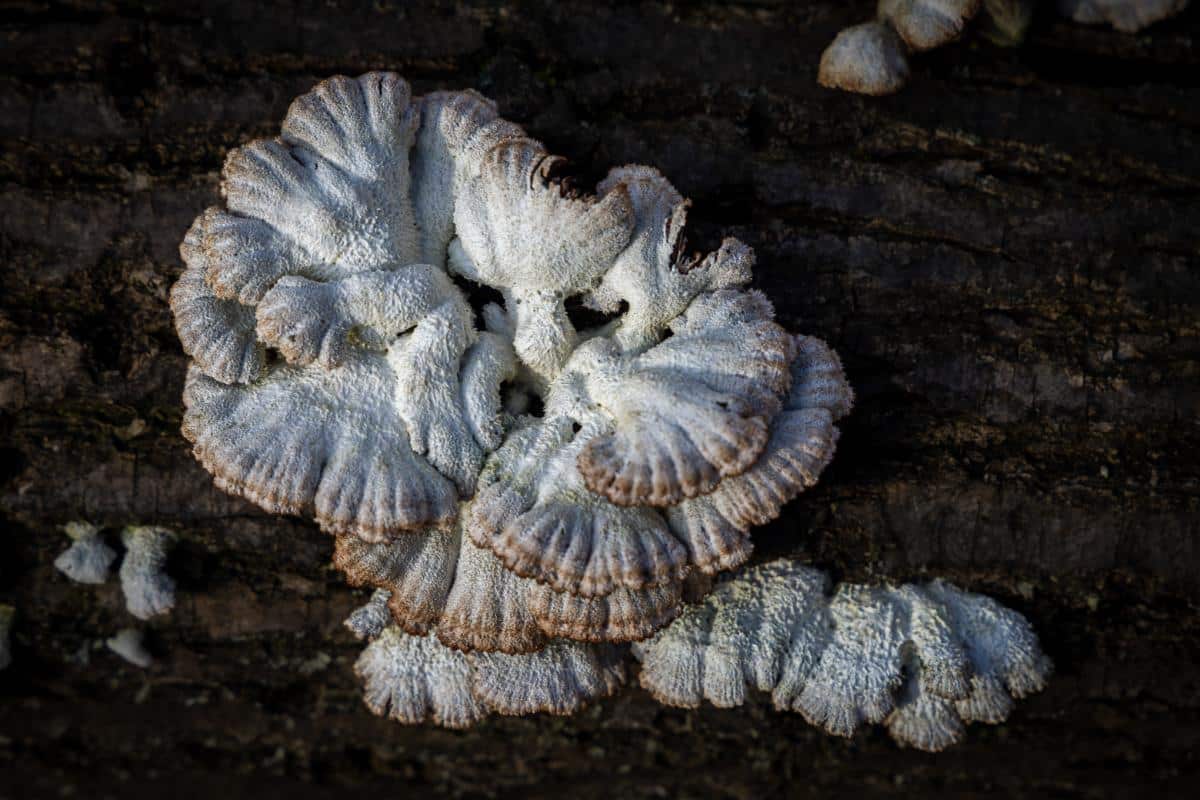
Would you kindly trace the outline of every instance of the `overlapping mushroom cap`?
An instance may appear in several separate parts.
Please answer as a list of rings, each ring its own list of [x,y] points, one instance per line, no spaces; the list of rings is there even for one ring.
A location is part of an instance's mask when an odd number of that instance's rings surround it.
[[[847,586],[827,601],[819,573],[792,565],[756,567],[671,621],[714,586],[710,576],[744,565],[752,553],[750,533],[816,480],[831,457],[852,397],[837,357],[822,341],[785,332],[764,295],[748,288],[754,255],[732,238],[706,256],[686,254],[687,202],[658,171],[641,165],[615,168],[593,193],[580,193],[562,176],[562,164],[473,90],[413,98],[405,81],[389,73],[329,79],[292,103],[279,138],[255,142],[229,153],[222,186],[226,206],[201,213],[180,248],[187,267],[170,295],[179,335],[190,358],[183,430],[217,485],[272,512],[307,516],[335,536],[334,563],[352,582],[375,590],[346,625],[368,644],[356,665],[370,709],[399,720],[464,727],[489,714],[570,713],[625,681],[622,642],[641,641],[642,681],[666,702],[733,704],[749,682],[840,733],[885,716],[899,738],[932,749],[955,739],[962,720],[999,718],[1008,710],[1002,682],[1015,694],[1039,686],[1047,666],[1037,660],[1021,685],[1020,658],[1040,655],[1018,615],[946,586],[889,590]],[[151,529],[130,529],[125,542],[144,555],[121,580],[139,588],[147,616],[170,606],[171,587],[157,578],[166,542]],[[568,301],[609,317],[593,327],[576,327]],[[937,11],[945,3],[885,4],[898,14]],[[957,31],[958,17],[928,13],[925,27]],[[899,681],[913,653],[920,659],[920,680]],[[470,299],[489,291],[501,301],[475,308]]]
[[[219,486],[276,513],[310,516],[337,538],[335,563],[355,583],[384,589],[397,628],[462,651],[533,653],[558,638],[600,643],[643,639],[675,617],[689,575],[735,568],[750,556],[749,528],[774,517],[783,503],[814,482],[830,456],[851,397],[836,356],[817,340],[792,336],[775,323],[768,299],[747,289],[753,257],[748,247],[731,239],[705,258],[685,254],[686,202],[660,173],[646,166],[617,168],[589,195],[560,177],[562,162],[497,114],[493,104],[472,91],[413,98],[406,83],[391,73],[329,79],[292,103],[278,139],[253,142],[229,153],[223,175],[224,208],[210,208],[197,219],[180,248],[188,268],[171,293],[177,328],[192,362],[185,391],[184,433]],[[611,318],[603,325],[578,331],[566,309],[572,297]],[[475,311],[467,298],[474,285],[490,287],[503,299]],[[535,397],[541,413],[525,413]]]
[[[824,573],[784,560],[755,566],[722,584],[705,599],[651,639],[633,647],[642,664],[641,681],[661,703],[692,708],[705,699],[720,707],[742,705],[748,687],[770,692],[776,709],[796,711],[834,735],[849,736],[864,722],[885,724],[897,742],[935,752],[962,739],[965,722],[999,723],[1006,719],[1016,699],[1042,689],[1052,669],[1026,619],[986,597],[965,592],[943,581],[895,587],[841,584],[831,593]]]

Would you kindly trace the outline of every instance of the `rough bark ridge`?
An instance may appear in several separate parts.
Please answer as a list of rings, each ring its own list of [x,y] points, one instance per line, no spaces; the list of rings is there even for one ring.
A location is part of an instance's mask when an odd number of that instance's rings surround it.
[[[457,794],[773,796],[810,789],[1078,796],[1192,787],[1198,771],[1200,535],[1197,409],[1200,398],[1200,101],[1199,8],[1137,36],[1067,25],[1041,14],[1024,49],[1000,50],[975,37],[916,60],[909,89],[883,100],[823,91],[814,80],[819,53],[839,29],[869,16],[873,2],[765,3],[593,7],[591,3],[472,5],[224,3],[199,11],[182,4],[7,4],[0,17],[0,600],[17,606],[13,666],[0,675],[0,797],[80,796],[248,796],[268,786],[299,798],[340,796],[357,789]],[[760,557],[792,553],[856,579],[944,575],[1028,614],[1059,667],[1053,683],[998,729],[972,729],[966,743],[937,757],[897,750],[878,730],[845,743],[760,703],[735,711],[663,709],[635,689],[571,719],[495,720],[464,734],[387,724],[364,711],[350,667],[359,649],[339,622],[363,597],[326,569],[333,543],[309,524],[269,517],[215,489],[178,434],[184,359],[171,326],[165,292],[182,268],[175,249],[193,216],[216,199],[218,169],[227,147],[275,132],[289,101],[323,76],[397,69],[420,91],[475,86],[593,180],[616,163],[653,163],[694,200],[694,238],[738,235],[758,250],[757,285],[774,299],[784,323],[832,342],[861,398],[823,482],[757,536]],[[150,624],[151,670],[125,665],[99,643],[130,623],[115,580],[98,589],[70,584],[51,565],[69,541],[56,527],[77,518],[104,525],[111,546],[124,524],[166,524],[182,534],[170,566],[180,586],[175,612]]]

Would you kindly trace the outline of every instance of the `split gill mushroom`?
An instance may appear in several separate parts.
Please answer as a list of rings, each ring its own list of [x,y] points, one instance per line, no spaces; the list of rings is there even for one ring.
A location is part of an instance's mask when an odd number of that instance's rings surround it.
[[[754,252],[733,238],[707,254],[690,254],[685,234],[689,204],[660,172],[648,166],[618,166],[590,192],[574,186],[559,160],[473,90],[418,96],[394,73],[330,78],[292,103],[279,136],[230,151],[222,174],[223,205],[200,213],[180,247],[186,268],[170,295],[176,326],[191,363],[185,385],[183,432],[218,487],[273,513],[309,517],[334,538],[334,566],[373,595],[346,623],[367,644],[356,665],[370,710],[401,721],[463,727],[491,714],[570,713],[619,689],[626,677],[626,643],[644,640],[643,659],[690,630],[716,575],[745,566],[754,551],[750,533],[817,480],[831,459],[853,396],[837,356],[823,341],[784,330],[765,294],[749,288]],[[945,703],[965,702],[979,663],[955,655],[955,685],[903,700],[904,708],[952,727]],[[812,604],[799,586],[779,585],[778,602],[821,607],[821,620],[838,619],[830,604]],[[843,660],[862,658],[871,644],[850,627],[837,639]],[[882,693],[912,690],[887,673],[863,718],[881,722]],[[911,605],[925,615],[948,615],[924,588]],[[577,327],[567,301],[592,308],[602,321]],[[891,613],[903,601],[887,594],[866,613]],[[499,299],[475,309],[468,297],[482,286]],[[962,623],[956,642],[969,646],[978,630]],[[948,737],[912,733],[909,740],[943,743]],[[721,597],[738,585],[735,579],[715,589]]]

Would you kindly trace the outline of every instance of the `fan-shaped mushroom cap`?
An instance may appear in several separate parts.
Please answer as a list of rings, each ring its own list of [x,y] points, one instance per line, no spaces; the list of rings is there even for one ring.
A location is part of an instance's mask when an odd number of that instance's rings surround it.
[[[443,646],[433,634],[414,636],[406,634],[395,626],[390,626],[368,645],[355,663],[355,672],[364,684],[364,701],[371,712],[408,724],[416,724],[427,721],[449,728],[465,728],[486,716],[487,711],[471,692],[471,667],[467,654]]]
[[[548,155],[539,143],[529,139],[505,139],[485,154],[476,179],[468,184],[455,209],[455,226],[458,237],[449,250],[451,268],[458,274],[504,292],[513,322],[515,352],[536,376],[547,382],[556,374],[575,343],[575,333],[563,309],[564,298],[590,290],[628,242],[634,222],[629,196],[622,187],[599,198],[578,196],[554,175],[562,159]]]
[[[12,658],[10,634],[15,616],[15,610],[13,606],[5,604],[0,604],[0,671],[11,665]]]
[[[673,337],[631,358],[621,356],[609,340],[589,340],[576,354],[567,370],[576,365],[591,401],[612,419],[613,431],[591,438],[580,453],[577,466],[588,488],[617,504],[666,506],[711,491],[723,477],[741,474],[753,464],[766,444],[770,417],[779,409],[779,398],[788,391],[794,344],[791,337],[772,321],[771,305],[760,294],[724,290],[700,295],[672,325]]]
[[[557,591],[545,584],[535,584],[529,589],[528,600],[530,611],[546,637],[571,639],[579,641],[620,643],[644,639],[677,617],[681,609],[683,583],[670,582],[637,590],[619,588],[604,596],[588,597]]]
[[[528,582],[506,569],[489,550],[478,547],[469,536],[463,536],[454,583],[438,626],[437,635],[443,644],[462,650],[497,651],[514,654],[534,652],[544,646],[546,641],[529,611],[527,601]]]
[[[979,11],[981,0],[879,0],[877,11],[879,19],[889,22],[911,50],[919,52],[938,47],[957,38],[966,24]]]
[[[86,522],[70,522],[63,526],[63,530],[72,540],[72,545],[55,559],[54,566],[73,581],[86,584],[103,584],[108,578],[110,567],[118,554],[101,539],[98,527]]]
[[[688,607],[677,620],[646,641],[634,645],[633,652],[642,662],[641,683],[663,704],[697,708],[703,698],[723,708],[742,704],[747,684],[768,692],[779,681],[783,662],[788,653],[789,638],[802,630],[804,621],[820,608],[827,580],[821,573],[784,562],[775,562],[746,570],[738,578],[719,585],[702,604]]]
[[[909,66],[902,41],[891,27],[877,20],[842,29],[822,54],[819,64],[818,81],[822,87],[876,96],[896,93],[906,84],[909,76]]]
[[[621,650],[608,645],[597,646],[565,641],[552,642],[538,652],[522,655],[498,653],[466,653],[443,645],[435,634],[419,637],[410,635],[393,626],[387,628],[363,651],[354,668],[365,685],[364,701],[374,713],[410,724],[430,721],[448,728],[465,728],[489,714],[522,715],[536,713],[571,714],[590,701],[612,694],[625,680]]]
[[[107,648],[129,663],[142,669],[146,669],[153,665],[153,658],[144,645],[141,631],[130,628],[126,628],[119,631],[105,642]]]
[[[315,366],[303,368],[277,367],[277,378],[241,389],[221,384],[192,369],[185,385],[184,434],[193,442],[195,454],[222,489],[243,496],[272,513],[312,513],[325,530],[356,535],[370,541],[382,541],[397,533],[450,524],[457,511],[457,494],[453,485],[413,452],[406,429],[393,401],[397,378],[387,358],[360,359],[332,373]]]
[[[461,92],[433,92],[421,100],[421,122],[412,156],[413,196],[421,237],[421,260],[427,263],[441,264],[446,262],[447,248],[453,236],[455,199],[462,195],[467,182],[475,180],[485,155],[502,140],[524,137],[524,132],[519,126],[498,117],[495,104],[472,89]]]
[[[854,394],[846,378],[840,358],[825,342],[814,337],[796,336],[794,340],[796,356],[791,365],[792,386],[785,403],[785,408],[793,410],[808,409],[826,409],[834,422],[848,415],[853,406]]]
[[[643,663],[641,681],[662,703],[696,707],[704,698],[721,707],[743,703],[746,685],[771,692],[776,708],[800,711],[808,721],[838,735],[850,736],[861,722],[885,723],[900,742],[924,749],[941,749],[960,736],[963,721],[1002,722],[1012,704],[1008,694],[1020,697],[1042,688],[1051,668],[1025,619],[987,598],[967,593],[944,583],[894,588],[840,585],[832,598],[825,594],[826,580],[819,572],[783,560],[755,567],[717,587],[701,604],[687,609],[679,619],[633,650]]]
[[[726,239],[718,250],[701,260],[694,260],[686,251],[685,228],[690,201],[685,200],[658,170],[643,166],[630,165],[613,169],[597,188],[601,195],[625,191],[631,200],[635,224],[629,244],[605,273],[599,284],[584,300],[590,307],[610,313],[618,311],[622,299],[629,304],[613,334],[625,351],[639,351],[656,342],[659,335],[700,292],[741,286],[750,281],[754,253],[737,239]]]
[[[283,124],[282,141],[258,140],[231,152],[225,163],[222,187],[230,211],[265,221],[297,245],[315,262],[336,268],[340,274],[419,261],[418,235],[410,196],[408,158],[419,120],[419,110],[411,104],[409,85],[392,73],[367,73],[356,80],[336,75],[294,101]]]
[[[184,433],[194,442],[196,454],[222,486],[276,513],[302,513],[313,507],[322,526],[335,533],[353,533],[374,542],[403,531],[448,524],[456,514],[457,496],[443,475],[454,480],[463,494],[472,492],[484,451],[472,430],[487,431],[495,423],[475,415],[496,412],[496,384],[505,375],[504,363],[473,373],[469,399],[463,396],[458,377],[460,360],[474,338],[469,307],[444,274],[431,267],[416,264],[399,270],[361,273],[336,282],[319,283],[300,278],[283,278],[269,291],[258,308],[259,335],[275,344],[300,367],[276,366],[265,380],[247,387],[226,386],[193,373],[186,387]],[[503,363],[503,350],[490,341],[491,358]]]
[[[748,530],[775,519],[784,505],[805,489],[815,484],[819,475],[832,458],[838,434],[827,409],[817,408],[782,412],[772,423],[771,435],[763,453],[752,467],[743,474],[726,479],[710,494],[686,501],[667,511],[671,528],[688,548],[689,563],[704,572],[712,573],[741,566],[752,551]]]
[[[388,589],[379,588],[374,591],[367,603],[354,610],[344,622],[345,627],[353,633],[355,637],[361,640],[371,641],[378,637],[392,622],[391,614],[388,607],[388,603],[391,593]]]
[[[264,368],[265,354],[262,345],[256,340],[254,310],[235,300],[217,298],[205,277],[212,261],[203,243],[208,228],[220,210],[210,208],[194,222],[180,246],[180,253],[188,267],[171,289],[170,303],[178,335],[185,353],[192,358],[195,366],[205,374],[222,383],[249,383],[257,379]]]
[[[149,526],[130,526],[123,529],[121,537],[126,550],[119,573],[127,610],[137,618],[144,620],[171,612],[175,602],[175,582],[165,571],[168,550],[175,540],[174,533],[164,528]]]
[[[388,605],[397,623],[406,631],[418,635],[425,634],[441,615],[454,578],[459,548],[459,536],[456,529],[402,535],[388,542],[369,543],[354,535],[343,535],[336,537],[333,565],[345,574],[352,585],[378,587],[389,592]]]
[[[223,300],[235,301],[244,306],[254,306],[279,278],[288,274],[300,274],[315,278],[324,277],[327,271],[324,264],[312,264],[298,247],[268,224],[259,219],[232,214],[218,208],[210,208],[205,213],[198,243],[183,255],[188,264],[202,271],[206,282],[216,297]]]
[[[1110,23],[1113,28],[1125,32],[1136,32],[1154,23],[1179,13],[1188,6],[1190,0],[1059,0],[1059,11],[1077,22],[1088,24]]]
[[[482,702],[497,713],[508,715],[524,715],[543,712],[559,715],[568,715],[576,712],[589,701],[610,695],[624,683],[625,675],[622,651],[611,645],[591,645],[561,640],[549,642],[544,649],[529,655],[508,655],[501,653],[476,653],[471,656],[474,675],[473,690]]]
[[[619,588],[636,590],[681,580],[686,572],[685,551],[672,537],[661,514],[647,508],[617,506],[588,491],[573,465],[582,443],[590,437],[587,428],[574,433],[570,419],[552,416],[513,434],[495,456],[471,509],[467,532],[479,546],[488,548],[513,572],[548,584],[556,590],[591,597],[606,595]]]

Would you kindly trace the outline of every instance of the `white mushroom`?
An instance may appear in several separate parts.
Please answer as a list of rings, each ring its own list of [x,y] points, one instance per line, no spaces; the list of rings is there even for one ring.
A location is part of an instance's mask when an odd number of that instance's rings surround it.
[[[937,581],[924,586],[875,587],[841,584],[830,598],[826,579],[820,572],[783,560],[755,567],[718,586],[701,604],[688,608],[679,619],[633,650],[642,663],[641,682],[663,703],[692,707],[704,699],[723,707],[742,704],[747,686],[770,692],[776,709],[799,711],[809,721],[836,735],[849,736],[864,722],[885,724],[896,740],[919,749],[939,750],[961,738],[964,722],[1003,722],[1012,706],[1010,696],[1019,698],[1043,688],[1052,667],[1024,618],[989,599]]]
[[[543,712],[559,715],[568,715],[576,712],[590,701],[610,695],[624,683],[623,651],[611,645],[591,645],[556,639],[540,651],[526,655],[510,655],[499,653],[477,653],[471,655],[474,694],[492,711],[506,715],[524,715]]]
[[[480,104],[445,102],[417,141],[418,112],[402,79],[374,72],[355,80],[335,77],[297,100],[289,111],[281,140],[255,143],[231,153],[226,165],[224,188],[229,208],[239,215],[211,209],[196,223],[185,248],[190,267],[177,288],[176,317],[181,331],[198,331],[184,347],[197,359],[187,385],[184,431],[219,485],[277,513],[313,513],[325,529],[380,542],[397,533],[451,524],[459,493],[470,495],[485,451],[499,444],[499,384],[516,373],[510,343],[490,334],[478,339],[466,301],[441,268],[415,263],[423,247],[409,185],[409,152],[416,145],[414,170],[424,185],[455,189],[457,170],[469,168]],[[264,370],[263,347],[276,348],[288,362]],[[368,469],[364,453],[380,454]],[[422,204],[420,215],[438,214]]]
[[[735,239],[726,239],[718,250],[699,260],[687,252],[685,229],[689,204],[659,171],[650,167],[630,165],[613,169],[597,188],[601,196],[623,191],[630,199],[635,220],[630,242],[619,254],[594,289],[584,297],[587,305],[601,312],[616,313],[624,300],[629,307],[615,323],[612,336],[624,353],[637,353],[657,343],[661,335],[701,292],[742,286],[749,282],[754,258],[752,249]]]
[[[517,355],[540,382],[548,382],[560,369],[576,344],[576,332],[565,314],[564,298],[584,293],[594,285],[628,244],[635,219],[628,192],[621,186],[597,198],[578,196],[555,175],[563,160],[549,155],[535,140],[513,138],[502,141],[488,151],[455,208],[455,226],[458,236],[449,250],[452,271],[502,292],[513,329],[513,346]]]
[[[388,606],[397,623],[409,633],[424,635],[441,616],[447,596],[454,581],[460,538],[456,527],[451,530],[439,530],[400,536],[389,542],[371,544],[354,535],[339,535],[336,540],[333,565],[343,572],[352,585],[378,587],[389,592]]]
[[[842,30],[821,55],[817,81],[824,87],[871,95],[893,94],[906,84],[909,76],[908,53],[926,51],[943,45],[959,37],[967,23],[979,10],[981,0],[878,0],[877,19]]]
[[[252,143],[230,153],[223,176],[227,209],[209,209],[191,229],[183,249],[188,268],[176,288],[173,308],[193,364],[186,382],[184,432],[218,485],[273,512],[308,515],[336,537],[334,564],[354,583],[377,590],[346,624],[369,644],[357,666],[373,710],[401,719],[465,726],[485,713],[566,712],[617,687],[623,675],[614,643],[647,638],[679,615],[687,586],[697,597],[712,587],[703,577],[741,565],[751,553],[749,529],[772,518],[827,465],[852,398],[839,361],[823,343],[784,332],[764,295],[748,290],[754,253],[732,238],[706,257],[687,253],[687,203],[660,173],[645,166],[615,168],[592,195],[576,191],[560,174],[562,164],[474,92],[438,93],[416,101],[397,76],[377,73],[326,81],[291,105],[280,139]],[[451,275],[498,290],[504,305],[488,304],[477,318]],[[616,316],[594,328],[577,330],[567,313],[568,299]],[[540,396],[542,414],[518,416],[528,395]]]
[[[772,420],[770,436],[762,454],[746,473],[724,480],[712,493],[682,502],[666,512],[672,529],[688,550],[690,564],[707,574],[736,568],[748,559],[752,550],[749,531],[775,518],[785,504],[814,483],[832,457],[839,433],[834,423],[849,413],[854,396],[846,382],[840,360],[824,342],[810,337],[795,337],[796,356],[791,365],[792,384],[782,412]]]
[[[1131,33],[1139,31],[1157,22],[1183,11],[1189,4],[1189,0],[1059,0],[1058,6],[1061,13],[1077,22],[1088,24],[1098,24],[1107,23],[1117,30]]]
[[[878,0],[877,19],[842,30],[822,54],[817,79],[822,86],[870,95],[893,94],[905,85],[909,73],[906,54],[930,50],[957,39],[982,6],[987,11],[988,23],[983,35],[1000,46],[1015,46],[1023,40],[1036,8],[1033,0]],[[1110,24],[1117,30],[1133,33],[1178,13],[1188,6],[1190,0],[1058,0],[1057,5],[1061,14],[1084,24]]]
[[[344,622],[345,627],[351,631],[357,639],[371,641],[378,637],[386,627],[392,623],[391,615],[388,607],[388,603],[391,593],[388,589],[379,588],[374,591],[367,603],[354,610]]]
[[[368,73],[355,80],[341,76],[328,79],[295,100],[287,112],[280,140],[259,140],[230,152],[225,164],[222,187],[229,211],[266,222],[294,244],[312,267],[329,276],[344,276],[362,270],[415,263],[419,255],[418,233],[409,191],[409,153],[420,117],[406,82],[392,73]]]
[[[517,654],[532,652],[544,647],[546,639],[529,611],[527,597],[532,583],[509,571],[490,551],[475,544],[470,537],[463,535],[461,539],[454,584],[446,600],[446,605],[438,625],[438,637],[445,645],[464,650],[495,651]]]
[[[149,526],[131,526],[124,529],[121,537],[126,550],[119,573],[127,610],[137,618],[147,620],[155,616],[169,613],[175,605],[175,582],[166,572],[167,553],[175,538],[174,534],[165,528]]]
[[[588,642],[628,642],[643,639],[675,618],[680,612],[683,590],[683,582],[670,582],[638,589],[619,588],[604,596],[588,597],[554,590],[549,584],[531,583],[527,598],[529,609],[542,632],[549,637],[559,637]]]
[[[0,670],[7,668],[12,662],[11,642],[10,638],[16,609],[10,605],[0,603]]]
[[[365,686],[365,702],[373,712],[411,725],[427,721],[449,728],[466,728],[490,713],[519,716],[542,712],[562,715],[574,713],[589,701],[608,696],[623,684],[625,675],[619,648],[556,640],[534,654],[510,655],[499,653],[467,653],[444,646],[435,635],[413,636],[392,625],[368,646],[354,667]]]
[[[75,521],[63,525],[63,530],[72,540],[72,545],[57,557],[54,563],[55,567],[73,581],[86,584],[102,584],[108,579],[110,568],[117,555],[102,539],[99,528],[87,522]]]
[[[467,654],[443,646],[432,633],[421,637],[410,635],[391,625],[368,645],[355,664],[355,671],[364,685],[364,701],[371,712],[408,724],[416,724],[427,721],[449,728],[465,728],[486,716],[487,711],[471,692],[471,666]]]
[[[899,91],[908,81],[909,67],[904,45],[895,31],[887,24],[875,20],[843,29],[823,52],[819,61],[818,83],[827,88],[870,95],[887,95]]]
[[[456,199],[463,195],[467,184],[476,179],[485,156],[501,141],[524,137],[524,131],[513,123],[499,118],[495,103],[471,89],[461,92],[435,92],[423,97],[421,104],[421,121],[412,162],[414,204],[421,236],[421,262],[433,264],[446,264],[448,246],[453,237]]]
[[[145,669],[151,667],[154,660],[144,645],[142,633],[138,630],[130,628],[124,628],[105,641],[107,648],[129,663],[140,668]]]
[[[589,491],[574,465],[579,451],[596,431],[585,427],[574,433],[570,418],[554,416],[514,434],[496,454],[467,518],[468,533],[479,547],[489,548],[510,571],[546,583],[556,590],[589,597],[604,596],[619,588],[637,590],[664,583],[681,581],[686,573],[686,552],[670,534],[663,516],[652,508],[619,506]]]
[[[931,750],[957,737],[963,721],[1003,718],[1010,696],[1040,688],[1048,667],[1023,619],[948,586],[886,588],[842,587],[831,601],[820,574],[784,563],[755,568],[679,616],[685,603],[713,590],[713,574],[742,565],[751,553],[750,529],[774,517],[826,467],[853,399],[838,357],[821,341],[784,332],[763,294],[747,290],[754,254],[734,239],[705,257],[686,253],[687,201],[653,168],[615,168],[592,195],[574,190],[557,160],[472,91],[415,98],[397,75],[376,73],[326,81],[292,105],[278,140],[254,142],[229,154],[223,178],[227,208],[202,213],[181,248],[188,267],[171,295],[178,328],[192,362],[185,388],[184,432],[218,485],[273,512],[310,516],[336,537],[334,563],[353,582],[376,590],[346,624],[369,643],[356,664],[370,709],[398,720],[464,727],[489,714],[568,713],[615,690],[625,677],[615,643],[642,640],[643,682],[668,703],[736,705],[752,685],[832,731],[848,735],[863,721],[885,722],[897,738]],[[840,36],[822,60],[822,82],[857,90],[894,91],[907,74],[903,43],[890,25],[880,22]],[[171,606],[160,538],[155,550],[127,530],[126,594],[145,616]],[[970,3],[913,0],[882,5],[913,46],[959,33]],[[488,303],[477,319],[457,278],[498,290],[504,304]],[[592,328],[575,329],[568,300],[614,316]]]
[[[170,291],[170,303],[176,327],[184,352],[192,358],[196,369],[222,383],[251,383],[261,375],[265,364],[265,349],[256,339],[253,308],[233,299],[221,299],[205,279],[211,268],[212,259],[205,245],[208,229],[222,212],[218,209],[210,209],[196,219],[180,246],[180,253],[187,267]]]
[[[632,358],[621,354],[614,343],[598,337],[582,346],[566,369],[578,371],[584,392],[613,430],[588,439],[576,463],[588,488],[622,506],[665,506],[712,491],[722,479],[743,473],[754,463],[767,443],[770,420],[790,385],[789,365],[794,355],[793,338],[772,321],[773,310],[765,297],[755,292],[723,290],[701,294],[671,323],[672,337]],[[553,409],[556,399],[552,389],[550,404]]]

